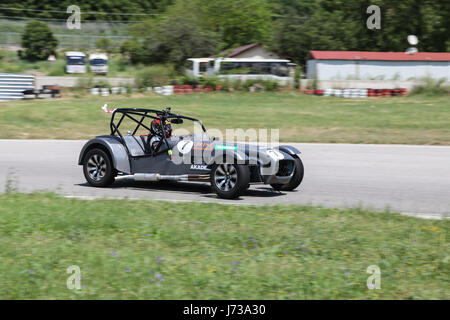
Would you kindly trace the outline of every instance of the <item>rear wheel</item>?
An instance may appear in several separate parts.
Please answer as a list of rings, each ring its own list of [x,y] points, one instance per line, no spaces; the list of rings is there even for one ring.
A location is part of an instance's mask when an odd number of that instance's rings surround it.
[[[84,175],[88,183],[93,186],[98,187],[105,187],[110,185],[114,182],[115,178],[115,171],[113,167],[110,158],[106,152],[100,149],[93,149],[87,152],[84,158],[83,169]]]
[[[249,184],[250,178],[250,172],[248,167],[243,165],[233,164],[218,164],[212,168],[210,176],[211,186],[218,196],[222,198],[231,199],[239,197]]]
[[[304,169],[303,164],[300,158],[295,158],[294,167],[294,173],[291,179],[288,183],[284,184],[271,184],[272,188],[276,190],[283,191],[291,191],[295,189],[299,186],[302,181],[304,174]]]

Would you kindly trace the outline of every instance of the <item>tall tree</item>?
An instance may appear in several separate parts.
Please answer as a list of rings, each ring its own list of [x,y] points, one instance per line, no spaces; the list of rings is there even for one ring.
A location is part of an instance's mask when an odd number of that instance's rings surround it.
[[[22,36],[22,47],[25,48],[25,52],[24,57],[30,60],[44,60],[48,58],[48,56],[55,53],[58,42],[56,38],[53,35],[51,30],[46,23],[39,21],[30,21],[26,26],[25,30]]]
[[[220,34],[222,42],[222,48],[229,48],[256,42],[263,42],[267,40],[270,34],[272,27],[272,6],[265,0],[235,0],[231,1],[215,0],[197,0],[198,6],[201,13],[200,19],[202,24],[207,28]]]
[[[187,58],[209,55],[216,51],[219,41],[219,35],[212,31],[208,30],[202,26],[198,17],[199,10],[196,3],[191,1],[179,1],[169,8],[165,15],[149,20],[144,23],[138,24],[132,28],[132,34],[141,41],[144,54],[143,61],[149,63],[160,63],[169,62],[174,63],[177,68],[180,68],[185,62]]]

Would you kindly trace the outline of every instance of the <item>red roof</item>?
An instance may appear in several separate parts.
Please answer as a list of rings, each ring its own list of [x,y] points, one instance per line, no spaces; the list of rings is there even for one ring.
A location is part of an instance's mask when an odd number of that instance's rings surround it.
[[[358,51],[309,51],[313,59],[322,60],[376,60],[399,61],[450,61],[450,53],[444,52],[418,52],[414,54],[407,54],[403,52],[380,52]]]

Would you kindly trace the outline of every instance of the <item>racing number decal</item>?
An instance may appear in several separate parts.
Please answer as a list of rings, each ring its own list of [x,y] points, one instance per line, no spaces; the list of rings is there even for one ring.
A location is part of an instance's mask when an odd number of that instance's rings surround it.
[[[181,154],[186,154],[190,152],[193,146],[193,142],[188,140],[183,140],[179,142],[178,141],[177,148]]]

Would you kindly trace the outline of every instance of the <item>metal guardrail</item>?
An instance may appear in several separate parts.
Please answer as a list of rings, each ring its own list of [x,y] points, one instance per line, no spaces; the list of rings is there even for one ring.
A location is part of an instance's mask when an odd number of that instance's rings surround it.
[[[35,85],[35,76],[28,74],[18,74],[0,73],[0,101],[6,101],[23,99],[24,97],[23,91],[26,90],[34,89]]]

